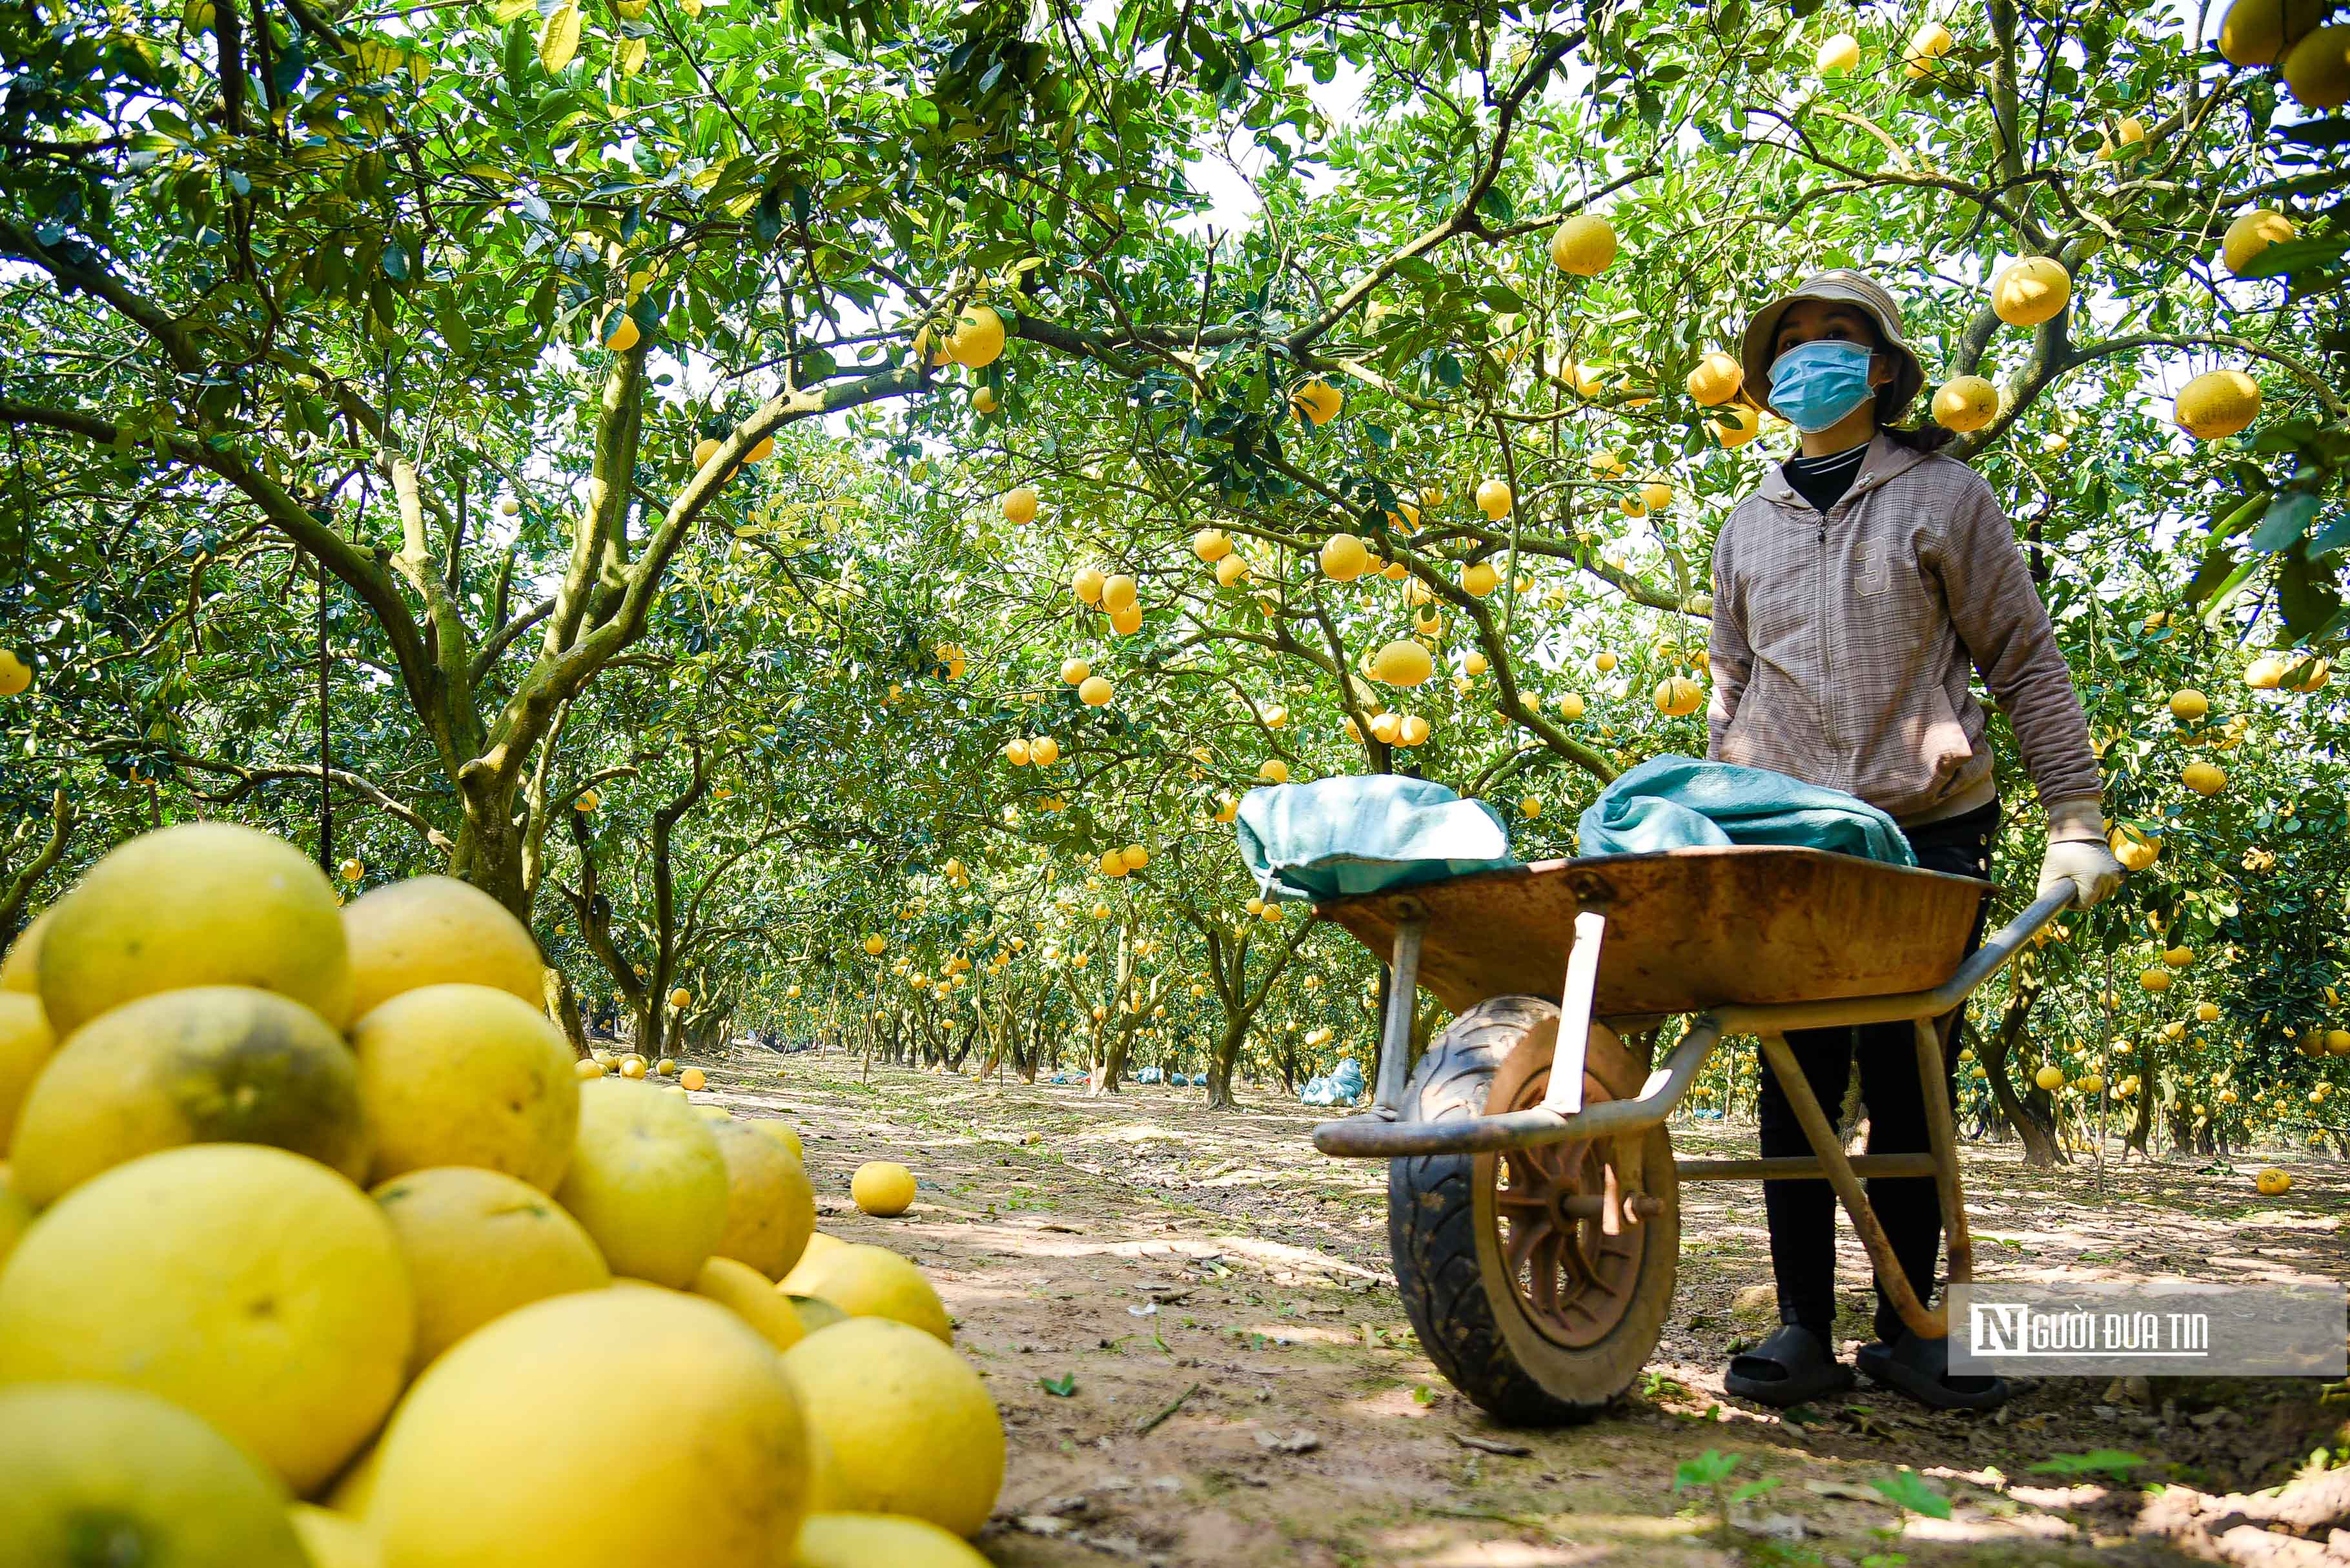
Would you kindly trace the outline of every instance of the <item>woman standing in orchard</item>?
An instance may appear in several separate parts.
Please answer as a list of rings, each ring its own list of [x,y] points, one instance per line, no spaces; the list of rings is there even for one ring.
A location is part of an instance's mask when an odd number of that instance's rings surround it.
[[[1895,428],[1926,379],[1888,293],[1863,273],[1825,272],[1756,313],[1742,337],[1744,386],[1801,431],[1800,453],[1772,468],[1722,524],[1714,554],[1710,756],[1849,792],[1893,816],[1925,868],[1986,877],[2000,813],[1984,711],[1969,689],[1971,671],[2007,714],[2049,825],[2039,889],[2070,879],[2084,908],[2111,893],[2122,873],[2104,841],[2099,769],[2065,661],[2008,522],[1983,478],[1938,450],[1951,435],[1939,427]],[[1834,1350],[1835,1197],[1825,1179],[1778,1179],[1763,1186],[1782,1328],[1731,1362],[1725,1386],[1734,1395],[1781,1407],[1841,1391],[1853,1378]],[[1930,1147],[1910,1023],[1790,1033],[1786,1042],[1822,1105],[1839,1104],[1856,1059],[1873,1154],[1926,1151]],[[1950,1376],[1947,1340],[1910,1334],[1878,1285],[1873,1343],[1857,1358],[1871,1377],[1939,1407],[1987,1407],[2008,1397],[2002,1379]],[[1943,1221],[1933,1178],[1875,1179],[1867,1196],[1919,1301],[1931,1301]],[[1766,1063],[1759,1096],[1760,1148],[1765,1158],[1811,1152],[1782,1086]]]

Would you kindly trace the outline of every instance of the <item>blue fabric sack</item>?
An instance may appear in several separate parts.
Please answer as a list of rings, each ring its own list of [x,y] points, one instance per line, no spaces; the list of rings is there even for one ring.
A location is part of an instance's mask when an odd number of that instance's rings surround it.
[[[1805,783],[1784,774],[1666,753],[1636,767],[1608,785],[1579,818],[1579,854],[1587,857],[1645,853],[1688,847],[1762,845],[1809,847],[1910,867],[1918,863],[1908,841],[1892,817],[1855,796]]]
[[[1440,784],[1395,774],[1336,776],[1300,784],[1262,786],[1249,791],[1239,805],[1237,839],[1244,863],[1267,898],[1321,899],[1379,891],[1520,863],[1510,856],[1507,827],[1500,815],[1482,801],[1463,799]]]

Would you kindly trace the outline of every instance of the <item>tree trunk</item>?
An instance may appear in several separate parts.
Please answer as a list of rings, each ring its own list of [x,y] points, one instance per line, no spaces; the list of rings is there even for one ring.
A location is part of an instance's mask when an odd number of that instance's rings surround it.
[[[2069,1163],[2054,1136],[2053,1105],[2036,1086],[2026,1095],[2019,1095],[2009,1076],[2008,1066],[2012,1052],[2022,1037],[2024,1023],[2040,989],[2036,983],[2020,982],[2011,993],[1996,1033],[1984,1039],[1978,1053],[1998,1109],[2022,1142],[2026,1168],[2050,1168]]]
[[[2150,1033],[2139,1044],[2140,1080],[2134,1100],[2132,1125],[2125,1139],[2125,1154],[2134,1148],[2143,1160],[2150,1158],[2150,1142],[2158,1083],[2158,1050],[2154,1036]]]
[[[1212,1110],[1232,1109],[1232,1083],[1240,1052],[1244,1043],[1246,1032],[1245,1023],[1229,1023],[1212,1048],[1210,1065],[1207,1105]]]
[[[577,1058],[583,1059],[589,1055],[590,1048],[582,1022],[579,1005],[567,976],[559,969],[550,966],[544,971],[543,984],[544,1005],[550,1017],[563,1031]]]

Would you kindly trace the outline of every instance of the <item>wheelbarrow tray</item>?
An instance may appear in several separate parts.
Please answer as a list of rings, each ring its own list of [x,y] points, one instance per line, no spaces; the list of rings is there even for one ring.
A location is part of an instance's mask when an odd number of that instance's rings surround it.
[[[1939,987],[1959,969],[1981,901],[1994,888],[1985,881],[1798,846],[1740,846],[1541,862],[1321,903],[1317,911],[1384,956],[1392,952],[1398,924],[1416,917],[1426,920],[1418,981],[1456,1013],[1501,995],[1557,996],[1579,909],[1604,904],[1608,917],[1591,1015],[1602,1018],[1695,1012],[1727,1004],[1769,1004],[1898,994]]]

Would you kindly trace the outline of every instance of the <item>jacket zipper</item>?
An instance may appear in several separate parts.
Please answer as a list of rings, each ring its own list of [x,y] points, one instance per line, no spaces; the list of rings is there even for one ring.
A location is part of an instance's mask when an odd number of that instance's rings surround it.
[[[1828,619],[1834,597],[1827,582],[1827,514],[1822,514],[1817,526],[1815,566],[1816,612],[1814,618],[1817,664],[1821,674],[1821,720],[1824,736],[1839,768],[1844,765],[1835,718],[1836,699],[1829,652],[1832,642]]]

